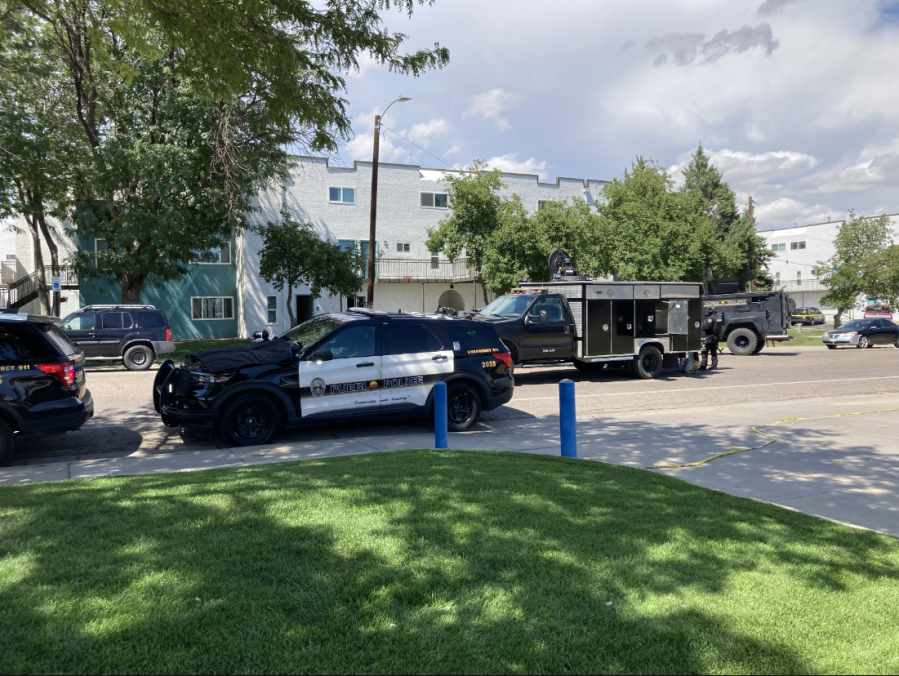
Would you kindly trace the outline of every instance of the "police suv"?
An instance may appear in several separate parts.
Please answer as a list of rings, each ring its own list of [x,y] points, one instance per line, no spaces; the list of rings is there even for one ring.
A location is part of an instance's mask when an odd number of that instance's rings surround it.
[[[278,337],[252,346],[204,351],[188,357],[180,367],[167,360],[160,368],[154,384],[154,403],[165,424],[211,435],[217,430],[235,447],[268,443],[282,429],[318,424],[432,416],[434,384],[443,380],[447,385],[449,430],[464,431],[476,423],[482,411],[493,409],[511,400],[514,385],[511,355],[492,327],[466,319],[442,315],[398,314],[354,308],[346,312],[316,316]]]
[[[77,430],[93,415],[93,401],[86,387],[83,354],[55,324],[56,318],[10,312],[0,312],[0,463],[10,457],[16,436],[27,437]]]

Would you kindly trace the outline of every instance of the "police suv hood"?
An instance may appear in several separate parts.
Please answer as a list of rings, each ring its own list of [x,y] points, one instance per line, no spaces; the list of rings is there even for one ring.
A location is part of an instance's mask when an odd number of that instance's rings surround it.
[[[199,362],[210,373],[232,372],[242,367],[281,363],[293,359],[290,343],[285,340],[276,339],[269,341],[264,341],[248,347],[236,347],[222,348],[202,351],[188,356],[184,363],[190,367],[192,362]]]

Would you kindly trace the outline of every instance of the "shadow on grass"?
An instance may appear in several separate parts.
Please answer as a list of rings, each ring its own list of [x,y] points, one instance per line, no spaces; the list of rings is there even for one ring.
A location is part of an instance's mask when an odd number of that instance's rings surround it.
[[[699,672],[722,671],[790,673],[841,669],[885,670],[889,667],[823,644],[809,628],[809,613],[824,626],[839,620],[827,614],[859,585],[880,585],[884,594],[899,590],[896,541],[765,505],[718,494],[662,476],[624,468],[538,456],[416,451],[221,471],[0,488],[0,626],[5,646],[0,655],[2,673],[27,671],[116,672]],[[877,630],[887,635],[896,611],[882,626],[855,621],[870,660]]]

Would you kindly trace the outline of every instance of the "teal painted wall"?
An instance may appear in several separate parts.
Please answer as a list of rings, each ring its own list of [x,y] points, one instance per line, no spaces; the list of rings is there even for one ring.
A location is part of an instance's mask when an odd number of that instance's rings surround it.
[[[196,338],[235,338],[238,332],[236,267],[233,254],[234,246],[232,241],[231,264],[215,264],[191,265],[188,277],[181,281],[165,282],[158,285],[148,285],[141,295],[141,302],[153,305],[167,313],[174,340]],[[191,298],[200,296],[233,297],[234,319],[193,320],[191,316]],[[115,285],[98,279],[79,283],[83,304],[111,304],[121,302],[120,289]],[[79,240],[79,249],[94,251],[94,239]]]

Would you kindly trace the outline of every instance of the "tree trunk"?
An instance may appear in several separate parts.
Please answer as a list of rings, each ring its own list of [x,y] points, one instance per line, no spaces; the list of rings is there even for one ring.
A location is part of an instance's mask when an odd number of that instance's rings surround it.
[[[29,215],[25,215],[25,219],[27,223],[32,237],[33,247],[33,256],[37,282],[37,288],[41,315],[50,315],[49,289],[47,285],[44,265],[40,235],[36,217]]]
[[[287,308],[290,321],[290,328],[296,327],[295,313],[294,315],[292,304],[292,286],[288,283]]]
[[[488,292],[485,281],[481,278],[479,279],[482,289],[483,299],[484,305],[481,307],[486,307],[489,303],[488,296]]]
[[[40,208],[35,217],[39,225],[45,241],[50,251],[51,257],[51,270],[52,276],[60,276],[59,259],[58,247],[52,237],[44,216],[43,207],[42,202]],[[55,317],[58,312],[59,314],[61,309],[56,302],[59,293],[54,292],[51,298],[48,292],[48,301],[52,307],[51,311]]]
[[[837,308],[836,314],[834,318],[834,327],[835,329],[840,327],[842,323],[842,315],[846,312],[848,308]]]
[[[140,304],[140,295],[146,283],[146,275],[140,274],[131,274],[126,276],[120,281],[121,295],[121,304]]]

